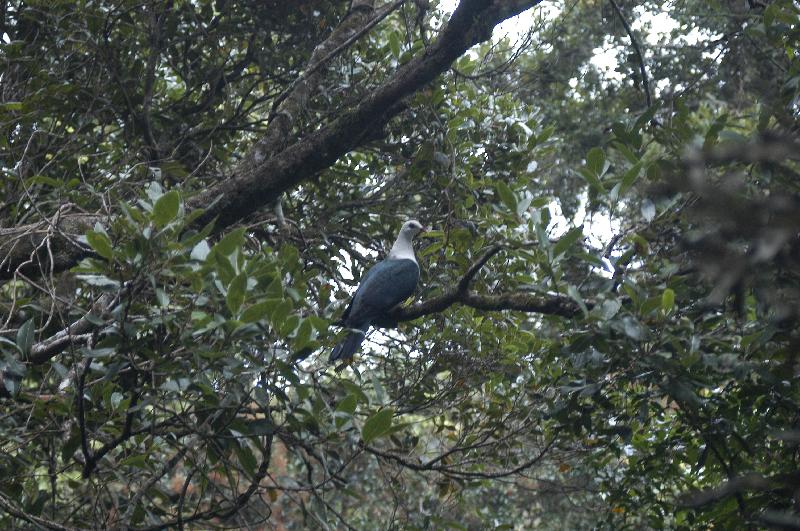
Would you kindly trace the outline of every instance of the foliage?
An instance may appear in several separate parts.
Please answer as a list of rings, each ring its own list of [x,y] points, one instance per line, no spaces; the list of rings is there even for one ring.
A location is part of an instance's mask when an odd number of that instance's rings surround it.
[[[121,2],[8,2],[3,18],[0,162],[0,261],[0,405],[0,524],[54,528],[285,527],[526,528],[798,526],[800,211],[797,153],[800,12],[794,2],[643,2],[636,8],[593,2],[562,2],[535,22],[526,42],[488,41],[458,56],[447,71],[393,100],[366,130],[347,129],[361,105],[400,78],[413,79],[420,62],[448,35],[441,14],[424,2],[365,6],[368,2]],[[333,326],[363,272],[379,258],[407,216],[434,227],[417,249],[423,272],[417,300],[387,316],[388,327],[372,333],[354,364],[337,373],[325,360],[342,332]],[[272,204],[241,183],[267,161],[296,153],[323,168],[297,175]],[[259,208],[207,218],[216,201],[199,202],[215,190],[256,201]],[[618,75],[607,76],[590,62],[599,46],[619,51]],[[621,16],[643,49],[653,104],[646,107],[639,63]],[[680,24],[659,42],[646,20],[662,10]],[[301,151],[332,130],[343,155]],[[512,3],[463,1],[463,11]],[[15,263],[15,250],[33,241],[34,250]]]

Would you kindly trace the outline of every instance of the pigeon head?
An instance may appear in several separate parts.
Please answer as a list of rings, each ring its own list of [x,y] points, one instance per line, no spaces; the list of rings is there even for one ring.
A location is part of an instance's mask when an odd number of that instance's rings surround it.
[[[412,238],[417,235],[426,231],[427,230],[421,223],[416,220],[407,220],[403,225],[401,229],[401,234],[407,235]]]

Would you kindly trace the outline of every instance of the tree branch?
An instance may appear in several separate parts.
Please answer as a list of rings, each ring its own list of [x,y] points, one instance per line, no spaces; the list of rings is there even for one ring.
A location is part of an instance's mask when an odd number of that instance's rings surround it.
[[[362,144],[366,133],[384,125],[402,108],[396,104],[428,83],[448,68],[450,64],[472,46],[490,38],[493,27],[503,20],[537,4],[543,0],[462,0],[438,38],[430,47],[402,66],[381,85],[372,90],[356,107],[344,112],[328,125],[296,142],[277,154],[261,162],[259,146],[234,171],[232,176],[211,189],[194,197],[188,202],[191,209],[212,204],[196,222],[200,227],[216,218],[218,228],[232,224],[279,197],[284,192],[335,163],[339,158]]]
[[[105,444],[85,459],[83,470],[83,478],[89,478],[100,460],[109,452],[133,436],[132,431],[133,420],[140,395],[139,391],[134,391],[126,413],[126,417],[122,432],[111,441]]]
[[[73,531],[75,528],[68,527],[46,519],[25,513],[22,509],[18,508],[13,502],[0,493],[0,508],[12,516],[18,518],[36,526],[47,529],[59,531]]]
[[[680,505],[686,507],[695,508],[719,501],[730,496],[749,491],[767,491],[772,489],[776,486],[774,482],[757,473],[750,473],[745,475],[733,478],[728,481],[724,482],[717,487],[701,491],[685,494],[681,498]]]
[[[375,323],[378,327],[394,327],[398,322],[413,320],[426,315],[441,312],[457,302],[482,311],[494,311],[509,310],[572,317],[581,312],[577,303],[569,297],[557,294],[541,295],[523,292],[512,292],[493,295],[484,295],[473,292],[468,289],[471,282],[483,266],[503,248],[496,244],[491,246],[471,265],[455,287],[450,288],[440,295],[417,304],[405,307],[397,307],[390,312],[385,319]],[[591,308],[591,303],[587,301],[587,306]]]
[[[53,272],[63,271],[75,265],[80,259],[89,254],[89,250],[75,242],[76,237],[83,234],[97,222],[103,220],[104,216],[84,214],[61,214],[55,221],[47,220],[11,228],[0,228],[0,280],[10,280],[18,271],[34,278],[49,273],[51,265]],[[52,265],[46,244],[48,239],[52,250]]]
[[[406,468],[419,472],[432,471],[439,472],[446,476],[453,477],[483,479],[494,479],[511,476],[530,468],[542,460],[558,438],[554,436],[537,455],[533,457],[512,469],[499,472],[483,472],[460,470],[448,465],[438,464],[439,459],[435,458],[426,463],[415,463],[392,453],[381,451],[374,447],[366,445],[362,446],[365,451],[378,457],[391,460]]]
[[[458,283],[456,290],[457,292],[462,294],[466,292],[471,282],[479,271],[493,256],[499,252],[502,248],[499,244],[494,244],[480,257],[473,263]]]
[[[271,455],[271,451],[273,436],[269,435],[265,437],[262,460],[257,471],[253,474],[252,481],[246,490],[237,496],[235,500],[228,506],[195,513],[190,516],[181,517],[180,516],[173,520],[159,524],[143,528],[130,528],[145,531],[152,531],[173,528],[179,524],[186,524],[198,521],[229,518],[240,510],[249,500],[261,485],[261,481],[267,476]]]
[[[297,86],[308,79],[321,68],[327,64],[334,58],[353,44],[377,24],[403,4],[407,0],[393,0],[395,1],[382,7],[379,12],[360,28],[329,52],[325,56],[315,60],[314,54],[311,59],[311,65],[282,92],[274,101],[269,116],[270,121],[281,111],[280,107],[290,94],[296,91]],[[365,8],[363,0],[361,4],[352,8],[355,10]],[[320,47],[316,48],[322,51],[328,46]],[[370,12],[372,2],[368,2]],[[329,38],[326,43],[332,39]]]
[[[53,335],[33,345],[26,361],[34,365],[38,365],[46,362],[73,344],[90,340],[93,335],[89,333],[95,326],[88,317],[92,314],[104,318],[107,313],[119,299],[120,295],[103,294],[93,306],[92,311]]]
[[[498,311],[507,310],[560,316],[569,318],[579,314],[581,310],[575,301],[568,297],[554,294],[545,296],[522,292],[512,292],[495,295],[485,295],[467,291],[460,294],[453,289],[439,296],[411,306],[397,308],[391,312],[388,319],[382,323],[377,323],[376,326],[394,326],[397,322],[413,320],[426,315],[442,312],[453,304],[458,303],[483,311]],[[592,308],[591,303],[587,301],[587,307]]]
[[[400,68],[383,83],[370,92],[358,105],[343,112],[329,124],[278,152],[270,152],[275,143],[265,138],[250,151],[229,177],[221,178],[216,186],[191,198],[187,203],[188,209],[205,208],[204,215],[197,219],[191,228],[201,227],[212,220],[217,219],[215,230],[219,231],[277,199],[283,193],[335,163],[340,157],[362,145],[370,132],[382,127],[403,108],[402,100],[420,89],[449,68],[452,62],[473,46],[490,38],[494,26],[504,20],[540,3],[543,0],[462,0],[434,43]],[[24,226],[0,231],[0,251],[7,254],[0,263],[0,280],[13,278],[15,270],[24,264],[26,274],[35,276],[43,274],[42,267],[49,267],[47,255],[36,251],[47,235],[45,222]],[[62,271],[76,264],[88,252],[85,248],[54,234],[51,243],[54,254],[53,271]],[[64,215],[56,226],[62,234],[74,237],[85,233],[95,222],[104,219],[98,215]],[[29,261],[31,256],[38,256],[41,266],[35,261]],[[364,17],[359,19],[365,25],[372,18]]]
[[[646,101],[647,108],[651,107],[652,103],[651,90],[650,92],[649,80],[645,66],[643,56],[638,42],[629,24],[623,14],[620,8],[615,0],[609,0],[614,10],[621,21],[630,39],[638,60]]]

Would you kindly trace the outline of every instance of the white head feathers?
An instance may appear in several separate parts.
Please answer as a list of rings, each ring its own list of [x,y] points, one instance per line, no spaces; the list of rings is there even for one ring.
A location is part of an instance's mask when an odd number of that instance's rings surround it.
[[[392,247],[387,259],[409,259],[416,262],[414,250],[412,245],[412,241],[415,236],[425,231],[425,229],[417,220],[409,220],[404,223],[397,238]]]

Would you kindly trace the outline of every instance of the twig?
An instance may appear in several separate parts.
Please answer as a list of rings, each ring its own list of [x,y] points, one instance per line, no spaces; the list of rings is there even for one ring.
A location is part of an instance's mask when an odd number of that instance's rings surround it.
[[[16,506],[13,502],[0,493],[0,508],[12,516],[23,520],[38,527],[59,531],[76,531],[75,528],[68,527],[46,519],[26,513],[21,509]]]
[[[480,257],[473,263],[458,283],[456,290],[459,293],[465,293],[474,277],[478,272],[488,261],[490,259],[502,249],[502,246],[498,244],[494,244]]]
[[[620,9],[616,1],[617,0],[609,0],[613,8],[620,19],[630,39],[638,59],[646,101],[647,108],[651,108],[652,102],[649,81],[640,47],[638,42],[631,28]]]
[[[96,467],[98,462],[110,451],[132,436],[132,429],[133,419],[140,394],[138,391],[133,393],[126,415],[125,423],[122,432],[111,441],[105,444],[92,454],[91,459],[87,459],[84,464],[83,471],[83,477],[88,478]]]
[[[92,337],[87,332],[96,326],[89,320],[89,315],[93,313],[101,316],[113,307],[120,300],[121,292],[114,297],[106,293],[98,299],[89,313],[55,334],[33,345],[27,361],[35,365],[44,363],[73,343],[86,341]]]
[[[94,459],[88,443],[88,438],[86,429],[84,399],[84,391],[86,374],[90,366],[91,358],[87,358],[82,369],[78,379],[78,384],[76,400],[77,400],[78,417],[81,440],[81,448],[84,458],[84,465],[90,462]]]
[[[386,6],[379,12],[366,24],[338,46],[318,61],[309,67],[288,86],[274,101],[270,111],[268,121],[271,122],[278,113],[279,106],[295,89],[298,85],[340,53],[351,45],[405,2],[407,0],[395,0],[393,3]]]
[[[451,477],[471,478],[494,479],[511,476],[519,473],[533,466],[543,459],[558,438],[555,435],[537,455],[512,469],[498,472],[483,472],[460,470],[455,469],[449,466],[436,464],[437,458],[427,463],[414,463],[394,454],[382,451],[370,446],[364,445],[363,447],[367,452],[379,457],[392,460],[404,467],[420,472],[429,471],[435,471]]]

